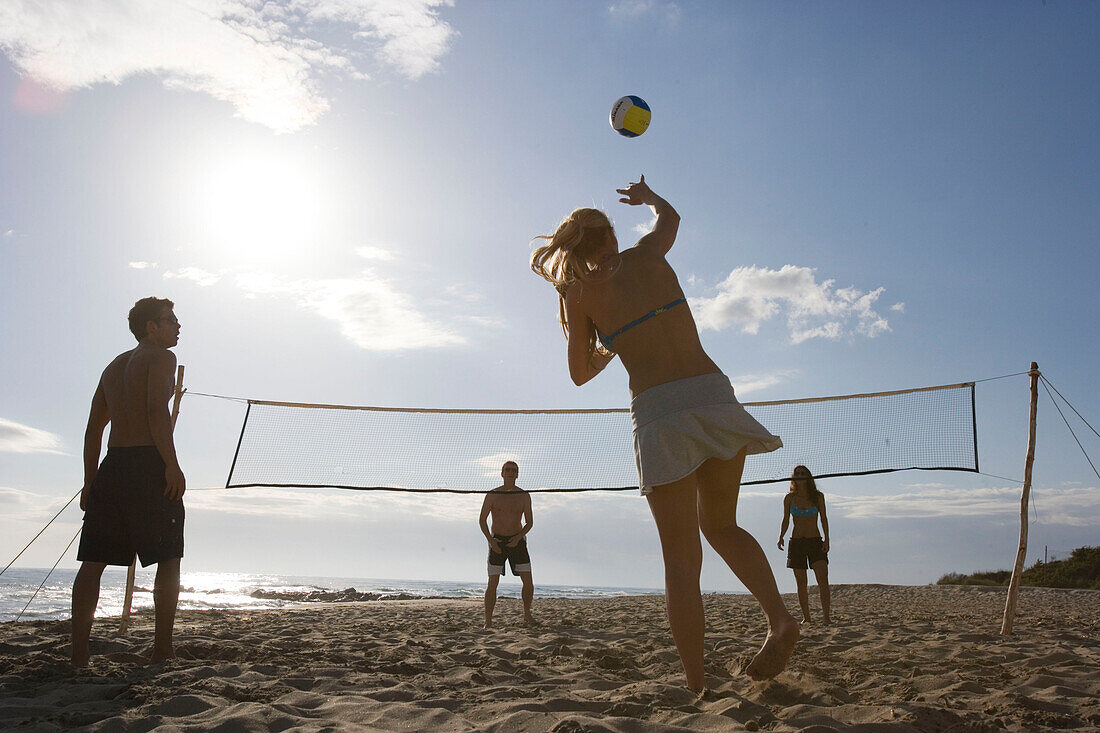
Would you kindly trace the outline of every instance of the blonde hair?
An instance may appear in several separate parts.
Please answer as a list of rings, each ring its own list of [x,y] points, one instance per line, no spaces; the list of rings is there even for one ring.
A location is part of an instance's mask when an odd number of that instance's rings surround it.
[[[606,241],[606,233],[613,230],[610,220],[603,211],[592,208],[580,208],[575,210],[562,221],[552,235],[541,235],[534,238],[548,240],[546,244],[536,247],[531,256],[531,268],[533,272],[553,284],[559,295],[559,318],[563,332],[568,338],[568,326],[565,313],[565,294],[572,284],[591,280],[596,267],[589,263],[588,258],[596,249]],[[612,353],[597,342],[596,336],[593,332],[589,337],[588,348],[589,360],[596,352],[608,357]]]

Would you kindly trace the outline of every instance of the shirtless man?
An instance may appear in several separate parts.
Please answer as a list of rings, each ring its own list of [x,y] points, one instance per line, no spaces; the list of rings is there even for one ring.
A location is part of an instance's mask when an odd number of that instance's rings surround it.
[[[136,553],[143,567],[158,564],[154,588],[155,616],[155,638],[150,663],[174,657],[172,634],[178,599],[183,540],[185,478],[176,459],[168,401],[173,395],[176,358],[169,350],[177,344],[181,327],[173,312],[173,301],[149,297],[139,300],[129,312],[129,326],[139,346],[116,357],[103,372],[92,401],[84,442],[84,481],[79,504],[85,515],[77,559],[82,562],[73,586],[72,611],[72,664],[84,668],[89,662],[89,637],[99,596],[101,574],[107,565],[130,566]],[[103,431],[110,422],[107,454],[99,465]]]
[[[485,497],[479,519],[480,526],[489,544],[488,569],[488,583],[485,595],[485,628],[491,628],[493,611],[496,603],[496,593],[500,577],[505,571],[505,562],[511,562],[513,575],[518,575],[522,582],[522,597],[524,609],[524,623],[531,623],[533,619],[531,612],[533,588],[530,560],[525,537],[533,525],[532,504],[530,494],[515,485],[519,474],[518,464],[513,461],[507,461],[502,465],[501,474],[504,484],[488,492]],[[486,520],[492,515],[491,533]]]

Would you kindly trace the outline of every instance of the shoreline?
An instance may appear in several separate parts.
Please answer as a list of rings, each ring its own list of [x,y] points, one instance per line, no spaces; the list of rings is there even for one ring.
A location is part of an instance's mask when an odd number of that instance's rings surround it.
[[[483,599],[486,581],[445,581],[343,577],[258,575],[249,573],[209,573],[187,570],[181,578],[179,609],[286,608],[329,601],[411,600],[438,598],[462,598]],[[50,583],[34,593],[50,570],[37,568],[17,568],[0,579],[0,624],[16,620],[66,620],[70,615],[71,590],[76,571],[70,571],[67,576],[55,572]],[[620,597],[630,595],[662,595],[664,590],[651,588],[556,585],[541,583],[535,588],[535,598],[564,597]],[[125,568],[108,567],[114,571],[101,585],[98,613],[103,617],[120,614],[125,590]],[[152,608],[153,571],[139,571],[134,593],[134,610]],[[520,583],[502,582],[498,590],[499,597],[520,596]],[[35,599],[27,610],[23,607],[33,594]]]
[[[480,607],[483,602],[482,597],[466,596],[417,596],[402,593],[387,597],[368,597],[346,600],[292,600],[286,605],[278,608],[256,607],[217,607],[178,609],[177,619],[186,614],[221,613],[282,613],[314,609],[382,605],[446,604],[452,602],[462,604],[476,604]],[[976,593],[998,594],[1007,598],[1007,586],[938,584],[904,585],[877,583],[852,583],[848,584],[830,584],[834,594],[848,588],[902,590],[911,589],[926,589],[930,592],[947,592],[953,589]],[[663,593],[639,593],[585,598],[570,596],[537,596],[534,600],[536,607],[540,602],[562,600],[581,602],[595,602],[634,598],[638,599],[653,598],[664,599]],[[1076,588],[1052,588],[1032,586],[1019,586],[1019,594],[1048,592],[1093,594],[1100,609],[1100,590]],[[752,598],[748,591],[702,591],[703,599],[723,597]],[[0,631],[10,624],[44,623],[64,623],[67,619],[30,619],[25,621],[0,621]],[[133,608],[131,618],[143,617],[153,619],[153,607]],[[512,592],[498,592],[498,602],[519,600],[520,596],[518,587]],[[795,593],[782,593],[792,613],[797,615],[797,599]],[[96,624],[121,618],[121,614],[96,615]],[[811,595],[811,605],[817,608],[816,584],[811,582],[807,585]],[[365,591],[362,596],[379,595]]]
[[[536,625],[522,628],[520,601],[500,598],[493,631],[482,630],[482,600],[453,598],[319,603],[294,608],[241,610],[209,609],[179,611],[176,627],[176,660],[152,666],[142,665],[153,634],[151,612],[134,614],[132,632],[123,637],[103,618],[93,628],[92,667],[75,673],[68,667],[67,621],[25,621],[0,624],[0,728],[28,726],[36,730],[149,730],[154,724],[193,729],[221,726],[228,731],[288,727],[393,730],[591,730],[636,731],[757,729],[789,732],[817,725],[838,729],[874,723],[879,730],[1051,730],[1100,726],[1100,621],[1096,617],[1100,591],[1021,587],[1014,637],[999,637],[1005,589],[985,586],[906,586],[854,584],[833,586],[834,626],[807,625],[789,668],[769,683],[754,683],[738,671],[764,639],[764,619],[751,595],[704,594],[707,615],[706,668],[710,696],[699,701],[683,686],[682,671],[666,624],[663,596],[535,600]],[[798,607],[794,594],[783,595],[789,609]]]

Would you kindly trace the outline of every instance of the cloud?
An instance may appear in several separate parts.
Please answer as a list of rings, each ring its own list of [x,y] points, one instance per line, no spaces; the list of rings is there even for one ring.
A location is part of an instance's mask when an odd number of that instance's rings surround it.
[[[670,24],[674,24],[679,20],[682,11],[678,4],[671,2],[663,2],[659,0],[617,0],[608,7],[608,12],[614,17],[632,19],[650,16],[656,16],[663,19]]]
[[[857,334],[872,338],[890,330],[889,323],[874,310],[875,303],[885,290],[881,287],[869,292],[863,292],[853,287],[834,289],[834,279],[817,283],[814,268],[786,265],[778,270],[750,266],[737,268],[716,288],[717,294],[712,297],[690,298],[691,306],[700,328],[720,330],[735,324],[745,333],[756,334],[762,323],[785,312],[791,342],[797,344],[812,338],[836,339]]]
[[[898,302],[891,306],[890,310],[901,313],[905,312],[905,302]]]
[[[247,488],[249,489],[188,490],[188,511],[208,511],[250,517],[286,518],[296,520],[331,520],[358,523],[391,523],[410,518],[420,521],[435,520],[468,524],[471,516],[476,517],[484,497],[481,493],[464,496],[448,494],[443,500],[439,494],[416,494],[384,491],[372,492],[344,490]]]
[[[44,453],[66,455],[61,449],[62,443],[60,437],[52,433],[0,418],[0,452],[29,453]]]
[[[277,295],[291,292],[292,288],[283,282],[282,278],[274,274],[262,272],[239,273],[235,278],[237,287],[245,291],[248,297],[253,298],[258,295]]]
[[[217,283],[225,272],[213,273],[197,267],[184,267],[174,272],[165,272],[162,276],[166,279],[182,279],[194,281],[199,287],[208,287]]]
[[[844,496],[830,493],[827,498],[831,507],[835,507],[849,519],[979,517],[984,519],[998,517],[1011,520],[1019,516],[1021,487],[968,489],[946,488],[933,484],[910,486],[895,494],[876,496]],[[1032,521],[1048,525],[1053,524],[1087,527],[1100,525],[1100,505],[1097,501],[1098,488],[1032,488]]]
[[[731,378],[731,382],[735,388],[738,395],[742,395],[763,390],[784,382],[798,375],[798,370],[779,370],[762,375],[743,375]]]
[[[231,0],[18,0],[0,3],[0,47],[20,73],[58,92],[105,83],[119,84],[129,77],[142,74],[158,76],[166,87],[199,92],[234,105],[238,117],[287,133],[315,123],[331,106],[320,90],[321,76],[334,73],[364,80],[368,75],[357,68],[358,48],[366,45],[376,61],[413,80],[439,69],[439,59],[447,52],[456,32],[438,17],[437,7],[452,4],[449,0],[293,0],[283,3]],[[307,34],[322,29],[331,38],[334,25],[351,32],[350,48],[328,47]]]
[[[299,306],[337,324],[342,335],[360,348],[377,351],[392,351],[450,346],[467,343],[465,337],[430,319],[419,311],[407,296],[399,292],[386,280],[368,269],[355,278],[307,279],[288,281],[269,273],[248,273],[237,276],[236,284],[250,296],[282,296],[290,298]]]
[[[14,236],[14,231],[13,229],[9,229],[4,232],[3,236],[7,238],[10,238]]]
[[[31,498],[35,496],[29,492],[13,488],[0,486],[0,507],[2,507],[4,515],[9,516],[17,513],[29,504]]]
[[[189,490],[187,496],[188,510],[205,510],[231,513],[250,517],[263,516],[282,516],[309,519],[336,518],[353,516],[358,519],[363,509],[362,497],[358,492],[300,489],[263,489],[204,490],[200,489]]]
[[[370,260],[387,261],[394,261],[396,258],[392,252],[384,248],[372,246],[362,246],[355,249],[355,253],[364,259]]]
[[[18,109],[29,114],[37,116],[51,116],[65,109],[68,103],[68,96],[63,92],[46,85],[38,83],[35,79],[27,77],[20,80],[12,97],[12,103]]]
[[[354,25],[358,27],[355,38],[373,40],[379,43],[376,58],[395,67],[410,79],[415,79],[439,69],[439,60],[448,50],[455,31],[447,24],[438,19],[434,8],[441,5],[453,6],[452,0],[296,0],[291,4],[304,8],[309,18]]]
[[[451,284],[442,289],[442,293],[448,298],[462,300],[468,302],[479,302],[485,297],[479,292],[469,290],[468,286],[459,284]]]
[[[657,221],[657,217],[655,215],[650,221],[637,224],[633,227],[633,231],[640,236],[644,236],[653,231]]]
[[[143,270],[144,269],[157,269],[157,263],[152,263],[144,261],[135,261],[130,263],[129,261],[128,266],[133,269]]]
[[[495,329],[501,329],[506,327],[507,323],[503,320],[495,317],[472,315],[454,315],[453,317],[456,322],[466,323],[478,330]],[[469,298],[471,302],[479,299]]]
[[[524,466],[525,459],[517,454],[510,452],[503,452],[478,458],[476,462],[483,470],[485,476],[499,480],[503,464],[507,461],[512,461],[517,463],[517,465]]]
[[[638,523],[645,527],[653,527],[654,539],[657,534],[647,502],[639,498],[637,491],[620,492],[538,493],[542,487],[527,488],[533,492],[532,500],[536,518],[544,529],[551,526],[566,527],[568,532],[585,534],[590,531],[594,534],[606,534],[606,523],[602,533],[599,525],[604,517],[615,517],[615,523],[620,527],[638,527]],[[649,552],[657,549],[658,545],[650,545],[647,537],[642,540],[646,546],[644,551]],[[585,525],[595,525],[589,530]],[[636,536],[636,531],[626,530]],[[519,484],[524,485],[522,475]]]
[[[12,487],[0,486],[0,515],[6,520],[35,523],[40,529],[44,521],[55,516],[67,505],[70,513],[60,519],[58,524],[64,524],[70,521],[79,522],[79,517],[74,518],[73,513],[79,505],[75,497],[52,497]]]

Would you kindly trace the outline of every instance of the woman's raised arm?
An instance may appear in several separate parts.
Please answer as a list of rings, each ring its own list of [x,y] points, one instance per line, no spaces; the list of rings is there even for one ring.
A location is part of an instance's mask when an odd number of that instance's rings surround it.
[[[653,230],[641,238],[635,246],[655,251],[663,256],[671,249],[675,240],[680,220],[679,215],[669,203],[652,191],[646,182],[643,174],[638,182],[629,184],[626,188],[617,190],[623,197],[619,201],[630,205],[648,205],[657,217]]]

